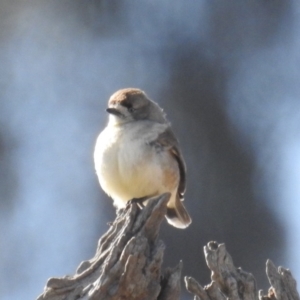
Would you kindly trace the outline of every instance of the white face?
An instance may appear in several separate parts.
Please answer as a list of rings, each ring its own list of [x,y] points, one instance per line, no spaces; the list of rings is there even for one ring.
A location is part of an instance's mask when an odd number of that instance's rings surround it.
[[[110,114],[109,119],[109,124],[115,125],[119,125],[135,121],[140,121],[147,120],[160,123],[165,123],[166,121],[165,116],[161,108],[154,102],[148,99],[145,94],[137,93],[139,94],[133,93],[135,94],[129,94],[121,98],[122,94],[119,98],[114,98],[114,94],[109,101],[109,106],[107,112]]]
[[[131,111],[126,107],[118,103],[118,104],[111,106],[107,109],[107,111],[109,114],[109,124],[115,125],[122,124],[129,122],[134,121],[134,119]]]

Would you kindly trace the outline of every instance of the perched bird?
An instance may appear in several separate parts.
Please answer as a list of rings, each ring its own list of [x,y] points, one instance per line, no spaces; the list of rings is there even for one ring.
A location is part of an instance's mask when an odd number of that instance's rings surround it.
[[[186,184],[186,167],[176,139],[163,111],[158,104],[150,100],[142,90],[134,88],[128,88],[117,91],[110,97],[106,111],[110,114],[108,124],[100,134],[96,143],[94,155],[95,167],[102,189],[112,198],[116,207],[121,208],[125,207],[128,201],[141,198],[145,199],[168,192],[172,194],[168,203],[166,216],[168,223],[178,228],[186,228],[191,223],[191,219],[182,202]]]

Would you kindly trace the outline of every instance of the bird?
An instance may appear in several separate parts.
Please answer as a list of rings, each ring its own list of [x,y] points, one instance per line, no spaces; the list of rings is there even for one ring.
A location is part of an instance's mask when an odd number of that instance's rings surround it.
[[[110,97],[106,111],[109,115],[108,124],[99,135],[96,142],[94,153],[95,170],[100,184],[105,193],[113,199],[113,203],[118,209],[125,208],[132,199],[146,199],[166,193],[171,193],[167,206],[166,218],[168,223],[175,227],[182,229],[186,228],[191,224],[192,220],[183,203],[186,186],[186,165],[180,150],[178,141],[173,132],[170,124],[162,108],[148,97],[145,92],[137,88],[125,88],[117,91]]]

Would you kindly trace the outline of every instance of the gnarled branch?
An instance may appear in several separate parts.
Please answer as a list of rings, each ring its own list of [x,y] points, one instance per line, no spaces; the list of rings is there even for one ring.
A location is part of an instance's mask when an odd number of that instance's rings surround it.
[[[166,212],[166,205],[171,194],[165,194],[151,199],[146,207],[142,210],[134,203],[125,209],[118,212],[116,219],[107,231],[99,241],[96,253],[92,259],[82,262],[78,268],[75,275],[61,278],[49,278],[43,294],[38,297],[38,300],[73,300],[83,299],[98,300],[103,299],[118,300],[123,299],[140,300],[144,299],[151,300],[174,300],[179,299],[180,291],[181,263],[176,267],[162,272],[161,268],[165,246],[161,240],[158,240],[158,233]]]
[[[48,281],[43,294],[39,296],[38,300],[127,300],[177,300],[180,296],[180,282],[182,265],[181,261],[175,268],[162,271],[162,263],[165,245],[158,238],[158,233],[166,212],[166,206],[171,194],[165,194],[160,196],[152,198],[144,209],[140,209],[136,204],[129,205],[126,209],[118,211],[116,219],[99,241],[96,253],[92,259],[82,262],[78,268],[75,275],[61,278],[52,278]],[[185,277],[186,289],[194,295],[196,300],[300,300],[296,287],[296,283],[290,271],[281,267],[277,269],[271,261],[267,261],[267,274],[271,286],[267,295],[263,295],[262,291],[257,292],[256,282],[252,274],[234,266],[233,261],[224,244],[219,244],[210,241],[204,248],[206,262],[211,272],[211,283],[203,288],[194,278]]]
[[[256,282],[253,275],[244,271],[240,268],[236,268],[230,255],[227,251],[224,244],[218,244],[215,242],[209,242],[204,248],[204,252],[207,264],[211,272],[211,276],[212,282],[203,288],[193,277],[185,277],[186,288],[191,293],[195,295],[195,299],[208,300],[224,300],[227,298],[231,300],[299,300],[299,295],[296,288],[296,282],[292,276],[291,272],[281,267],[277,269],[273,263],[268,259],[266,271],[271,286],[269,290],[268,295],[264,296],[262,291],[257,292]]]

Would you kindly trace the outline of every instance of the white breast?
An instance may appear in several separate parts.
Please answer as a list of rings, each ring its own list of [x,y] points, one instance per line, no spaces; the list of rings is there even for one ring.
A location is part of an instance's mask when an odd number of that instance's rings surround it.
[[[114,199],[114,202],[117,207],[124,207],[127,201],[133,198],[139,198],[158,194],[166,192],[172,192],[178,186],[178,178],[175,178],[175,186],[170,191],[170,186],[164,183],[164,171],[178,169],[177,164],[175,165],[168,152],[157,152],[154,147],[150,146],[147,142],[155,140],[159,134],[166,130],[169,125],[149,122],[135,122],[120,126],[107,126],[102,133],[98,137],[94,154],[96,172],[98,176],[100,184],[104,191]]]

